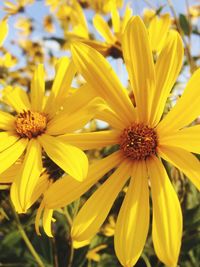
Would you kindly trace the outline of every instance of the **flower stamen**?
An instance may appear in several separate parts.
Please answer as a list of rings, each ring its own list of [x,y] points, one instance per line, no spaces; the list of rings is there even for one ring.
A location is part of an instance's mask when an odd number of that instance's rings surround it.
[[[28,110],[29,111],[24,111],[18,114],[16,118],[15,124],[16,128],[15,128],[17,133],[20,137],[27,138],[32,139],[30,138],[34,138],[40,135],[45,132],[47,124],[47,116],[43,113],[35,112]]]
[[[120,137],[120,148],[123,152],[126,157],[132,160],[143,160],[150,156],[154,154],[156,154],[157,140],[157,136],[155,130],[145,125],[141,124],[133,124],[127,128],[124,129],[122,134]]]

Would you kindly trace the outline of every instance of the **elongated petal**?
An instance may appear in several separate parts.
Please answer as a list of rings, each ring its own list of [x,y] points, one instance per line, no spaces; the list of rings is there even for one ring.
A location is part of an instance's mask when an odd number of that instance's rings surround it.
[[[114,36],[107,23],[104,19],[103,17],[98,14],[96,14],[93,19],[93,22],[94,26],[96,29],[100,34],[106,41],[106,42],[112,44],[113,42],[114,44],[116,40]]]
[[[43,105],[43,101],[45,90],[45,74],[43,64],[39,64],[36,68],[31,83],[31,95],[30,93],[31,101],[31,106],[33,111],[42,111]]]
[[[135,111],[133,106],[125,90],[122,86],[118,78],[112,69],[110,64],[106,60],[105,58],[92,48],[84,44],[78,43],[72,45],[72,49],[73,59],[78,69],[88,83],[91,87],[95,88],[96,94],[100,96],[106,100],[106,101],[111,107],[119,116],[124,122],[124,124],[128,125],[135,120]]]
[[[161,157],[172,164],[183,172],[200,191],[200,163],[198,159],[193,155],[187,151],[183,149],[175,147],[164,146],[160,146],[158,152]]]
[[[92,163],[89,167],[87,179],[80,183],[71,177],[66,175],[64,178],[58,180],[50,186],[46,193],[45,192],[44,199],[45,207],[52,209],[63,207],[67,205],[78,198],[83,194],[101,178],[109,171],[111,170],[121,162],[121,154],[118,152],[116,152],[111,155],[105,158]],[[57,193],[55,192],[59,192],[59,196]]]
[[[123,37],[122,44],[122,48],[125,62],[134,94],[136,100],[136,104],[138,111],[140,120],[145,123],[149,122],[152,116],[151,111],[153,103],[152,102],[155,89],[155,73],[153,59],[149,42],[147,29],[142,21],[138,16],[134,16],[129,22],[125,30]]]
[[[17,203],[19,202],[21,207],[21,211],[24,212],[29,208],[32,194],[36,186],[40,176],[42,168],[42,162],[41,147],[39,143],[36,139],[31,139],[27,147],[27,151],[21,167],[21,171],[20,172],[14,181],[14,183],[16,187],[17,193],[16,197],[18,197]],[[12,198],[12,201],[15,207],[15,201],[17,200]]]
[[[120,31],[120,15],[118,10],[116,4],[113,4],[111,11],[112,24],[114,32],[115,33],[119,33]]]
[[[0,168],[0,173],[4,172],[7,169],[21,156],[25,149],[27,145],[28,141],[27,139],[21,139],[19,140],[9,147],[2,152],[0,154],[0,163],[1,161]]]
[[[171,19],[170,14],[166,14],[161,17],[157,16],[155,16],[151,19],[150,24],[148,28],[149,33],[149,37],[151,45],[151,48],[153,52],[160,52],[166,40],[167,34],[168,34],[171,22]]]
[[[52,135],[58,135],[67,133],[75,131],[80,129],[87,124],[90,120],[94,118],[96,113],[107,108],[102,98],[96,97],[87,104],[87,105],[76,111],[71,114],[68,114],[68,109],[67,112],[64,111],[59,114],[54,116],[54,117],[48,124],[47,130],[46,133]]]
[[[182,40],[179,34],[174,31],[170,31],[166,44],[163,48],[158,58],[155,66],[156,78],[156,88],[154,96],[153,104],[152,109],[152,125],[156,125],[159,121],[163,113],[167,98],[177,78],[179,73],[182,66],[182,62],[184,53]]]
[[[74,77],[76,70],[74,65],[72,61],[71,63],[67,57],[62,57],[59,61],[57,65],[56,74],[51,91],[50,95],[47,100],[44,111],[45,112],[49,114],[49,116],[52,116],[62,104],[67,96],[72,80]]]
[[[149,200],[148,177],[145,162],[143,161],[134,164],[131,176],[131,181],[127,192],[118,216],[115,232],[115,248],[118,258],[123,266],[134,266],[141,254],[145,243],[148,231],[149,225]]]
[[[121,24],[121,33],[123,33],[127,24],[130,19],[132,15],[132,11],[133,12],[129,5],[129,2],[126,7],[125,12],[123,16],[123,18]]]
[[[9,27],[8,29],[8,24],[6,19],[5,19],[1,21],[0,24],[0,30],[1,28],[0,35],[0,46],[2,46],[2,44],[3,44],[6,37],[8,33]]]
[[[80,181],[84,180],[86,178],[88,170],[88,160],[85,154],[79,149],[74,146],[69,145],[61,141],[55,137],[50,136],[44,134],[38,138],[45,151],[50,158],[61,168],[67,173],[77,180]]]
[[[10,86],[9,86],[5,88],[3,92],[3,97],[2,97],[5,102],[9,105],[13,107],[18,113],[31,108],[30,101],[29,101],[27,93],[22,89],[18,87],[13,88]]]
[[[118,194],[127,180],[130,176],[130,169],[131,163],[123,162],[112,175],[100,187],[87,201],[81,209],[75,219],[73,223],[72,230],[71,234],[73,239],[77,241],[82,241],[87,240],[93,237],[97,232],[103,223],[107,216]]]
[[[1,152],[10,147],[19,140],[19,137],[15,135],[11,132],[0,132],[0,152]]]
[[[183,94],[176,104],[172,109],[164,118],[159,124],[158,127],[160,130],[161,128],[163,132],[170,132],[173,130],[177,130],[182,128],[187,125],[188,125],[196,118],[200,115],[200,96],[197,84],[200,84],[200,69],[196,70],[190,79],[185,89]]]
[[[8,113],[1,111],[0,112],[0,129],[3,130],[12,130],[14,129],[14,125],[15,117]]]
[[[176,193],[160,160],[156,157],[152,157],[147,163],[151,183],[153,206],[153,227],[152,232],[154,248],[159,259],[168,266],[172,267],[176,267],[178,259],[181,244],[182,230],[182,216],[181,209],[178,198]]]
[[[44,209],[43,218],[43,227],[45,232],[49,237],[53,237],[51,229],[51,223],[53,219],[53,210],[51,209]]]
[[[81,149],[86,150],[90,149],[101,148],[110,145],[118,144],[119,143],[119,139],[121,132],[112,130],[114,131],[104,131],[87,133],[83,133],[69,134],[63,135],[57,138],[62,141],[78,147]]]
[[[196,126],[189,127],[175,132],[162,137],[162,134],[159,135],[159,145],[163,146],[178,147],[188,151],[191,152],[195,153],[200,154],[200,125],[194,125]]]

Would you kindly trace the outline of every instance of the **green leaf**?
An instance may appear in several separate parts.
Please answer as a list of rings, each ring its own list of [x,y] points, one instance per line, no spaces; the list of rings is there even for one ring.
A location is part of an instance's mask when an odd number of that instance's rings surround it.
[[[184,14],[180,14],[179,16],[179,20],[182,31],[183,29],[184,34],[188,36],[189,34],[190,36],[190,25],[187,18]]]

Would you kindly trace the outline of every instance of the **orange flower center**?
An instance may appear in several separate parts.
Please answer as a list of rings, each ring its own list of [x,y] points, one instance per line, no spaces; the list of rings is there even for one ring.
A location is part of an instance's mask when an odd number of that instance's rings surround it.
[[[16,131],[20,137],[28,138],[30,139],[38,136],[45,132],[47,124],[47,118],[45,114],[37,112],[33,112],[29,110],[28,111],[24,111],[18,114],[15,121]]]
[[[133,124],[127,128],[124,129],[122,134],[120,137],[120,148],[123,152],[126,157],[131,159],[132,160],[143,160],[152,155],[152,154],[156,154],[157,140],[157,136],[155,130],[145,125],[141,124]]]

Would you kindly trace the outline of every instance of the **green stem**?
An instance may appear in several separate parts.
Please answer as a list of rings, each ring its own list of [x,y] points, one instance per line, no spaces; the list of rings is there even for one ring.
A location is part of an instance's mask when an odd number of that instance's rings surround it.
[[[20,221],[19,217],[14,208],[11,202],[10,203],[10,204],[12,208],[13,213],[18,229],[27,247],[31,253],[37,263],[39,267],[45,267],[45,266],[40,258],[38,254],[32,245],[25,232],[20,222]]]

